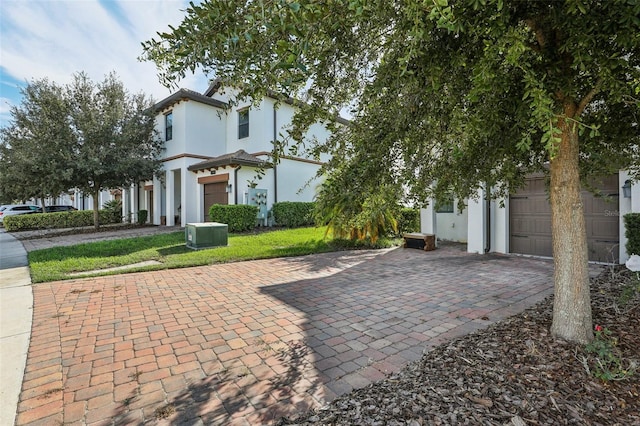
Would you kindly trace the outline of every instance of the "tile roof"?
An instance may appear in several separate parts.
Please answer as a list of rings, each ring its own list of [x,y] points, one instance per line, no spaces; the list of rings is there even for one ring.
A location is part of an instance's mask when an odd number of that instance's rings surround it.
[[[255,167],[270,167],[267,162],[254,155],[250,154],[243,150],[235,151],[237,152],[224,154],[220,156],[210,158],[201,162],[192,165],[188,167],[188,170],[195,171],[218,167],[221,167],[229,165],[241,165]]]

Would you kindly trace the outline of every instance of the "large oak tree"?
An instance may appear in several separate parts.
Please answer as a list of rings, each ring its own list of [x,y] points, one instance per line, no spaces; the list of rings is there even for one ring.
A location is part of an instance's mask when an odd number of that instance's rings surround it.
[[[473,196],[481,186],[493,188],[492,196],[502,196],[522,184],[526,175],[535,170],[549,173],[555,277],[553,335],[582,343],[592,339],[586,236],[580,188],[589,178],[627,168],[637,175],[639,130],[638,121],[640,90],[640,2],[633,0],[547,0],[525,1],[481,0],[306,0],[205,0],[201,5],[191,4],[181,25],[144,43],[144,56],[159,65],[161,79],[168,85],[186,73],[201,69],[225,83],[243,88],[239,95],[259,98],[270,91],[303,98],[308,104],[302,105],[294,121],[293,137],[319,119],[328,120],[344,108],[352,108],[353,124],[336,130],[329,143],[317,149],[333,151],[337,170],[350,170],[360,181],[349,180],[355,188],[369,185],[405,184],[411,197],[417,200],[452,189],[461,197]]]

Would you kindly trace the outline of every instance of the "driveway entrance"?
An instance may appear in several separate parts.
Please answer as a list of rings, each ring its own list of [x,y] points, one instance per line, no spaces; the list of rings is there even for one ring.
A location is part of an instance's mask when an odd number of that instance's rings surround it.
[[[35,285],[33,329],[16,424],[148,424],[268,424],[277,418],[323,404],[352,389],[363,387],[421,357],[423,351],[450,339],[474,331],[520,311],[552,293],[552,262],[524,257],[467,254],[460,246],[445,246],[431,252],[407,249],[339,252],[302,257],[267,260],[41,284]]]

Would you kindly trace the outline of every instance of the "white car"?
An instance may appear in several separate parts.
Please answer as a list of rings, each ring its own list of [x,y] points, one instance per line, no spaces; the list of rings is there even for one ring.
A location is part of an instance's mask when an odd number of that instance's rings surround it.
[[[18,205],[4,205],[0,206],[0,223],[3,223],[4,218],[8,216],[23,214],[37,213],[41,213],[42,209],[40,207],[33,205],[29,205],[22,204]]]

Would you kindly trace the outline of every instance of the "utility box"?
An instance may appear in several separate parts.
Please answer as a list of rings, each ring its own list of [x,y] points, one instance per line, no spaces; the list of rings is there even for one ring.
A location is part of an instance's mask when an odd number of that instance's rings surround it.
[[[193,249],[201,249],[228,245],[228,225],[226,224],[214,222],[208,222],[206,223],[190,223],[186,224],[185,231],[186,246]]]
[[[248,192],[248,196],[249,200],[248,205],[258,206],[257,220],[258,218],[259,223],[266,226],[268,213],[267,206],[267,189],[250,188]]]

